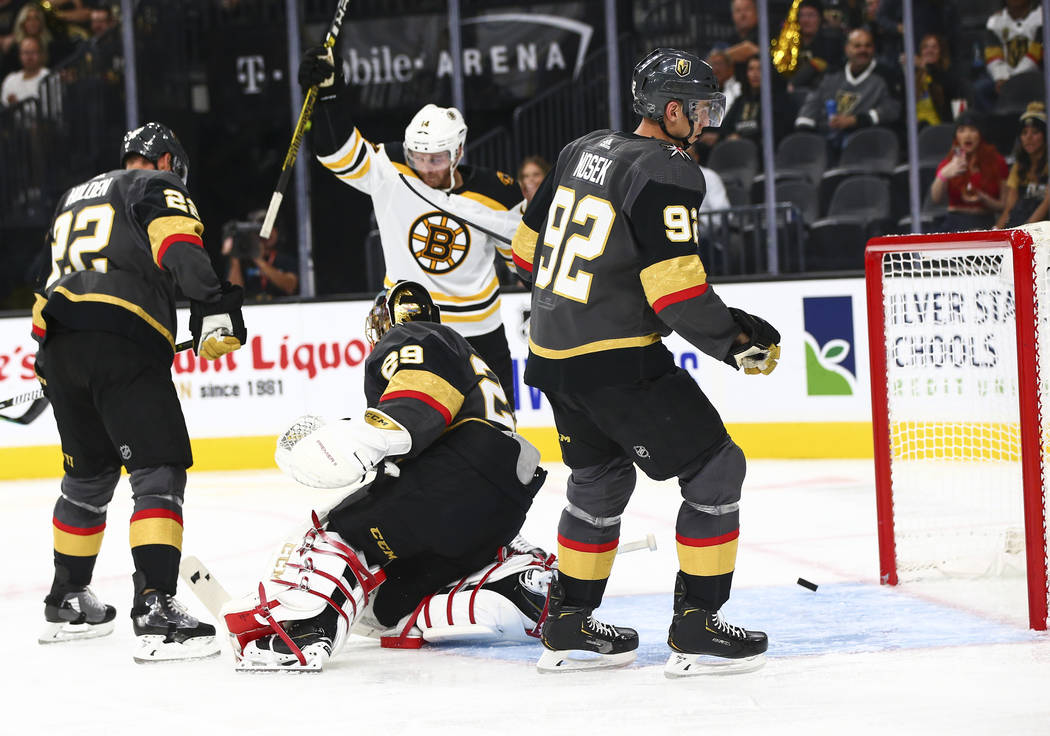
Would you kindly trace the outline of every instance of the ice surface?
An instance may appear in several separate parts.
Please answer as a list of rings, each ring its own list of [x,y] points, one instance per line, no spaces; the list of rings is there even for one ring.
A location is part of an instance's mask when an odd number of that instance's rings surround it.
[[[255,675],[234,672],[228,647],[217,660],[139,666],[131,660],[131,563],[126,532],[132,504],[126,478],[117,490],[92,588],[118,609],[117,630],[110,638],[41,647],[36,642],[51,574],[50,514],[58,491],[58,481],[0,482],[0,532],[8,547],[8,592],[0,598],[0,618],[10,649],[2,690],[5,714],[0,734],[182,734],[433,734],[683,734],[687,732],[747,734],[1050,734],[1050,637],[1027,630],[1023,580],[949,581],[892,588],[878,586],[875,504],[870,461],[751,461],[743,498],[740,548],[732,598],[724,610],[728,622],[768,631],[771,643],[766,668],[746,675],[668,680],[662,674],[676,562],[673,527],[679,501],[676,483],[641,480],[623,521],[622,542],[655,533],[660,549],[619,556],[599,618],[638,628],[642,640],[637,663],[623,670],[541,676],[533,669],[539,645],[429,647],[418,651],[382,650],[375,641],[355,638],[321,675]],[[295,486],[276,472],[190,473],[185,514],[184,552],[201,557],[232,594],[246,592],[264,571],[277,541],[327,497]],[[526,522],[525,536],[551,550],[563,498],[564,471],[555,465]],[[187,590],[178,597],[205,620],[209,616]],[[796,585],[799,576],[818,584],[816,593]]]

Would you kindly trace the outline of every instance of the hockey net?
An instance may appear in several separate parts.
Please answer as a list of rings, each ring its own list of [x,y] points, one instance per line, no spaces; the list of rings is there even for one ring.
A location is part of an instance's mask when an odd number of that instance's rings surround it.
[[[1023,575],[1026,579],[1030,626],[1043,631],[1047,623],[1047,455],[1050,414],[1050,224],[1044,223],[1010,231],[878,238],[868,243],[866,269],[881,578],[883,583],[942,578],[983,578]]]

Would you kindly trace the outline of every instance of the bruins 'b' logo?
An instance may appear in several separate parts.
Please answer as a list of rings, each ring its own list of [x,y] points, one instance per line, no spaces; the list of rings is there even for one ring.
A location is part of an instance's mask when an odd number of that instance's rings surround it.
[[[461,264],[468,254],[470,246],[470,231],[446,213],[435,211],[421,216],[414,221],[409,231],[409,247],[415,259],[424,271],[434,274],[444,274],[453,270]]]
[[[691,61],[686,59],[680,58],[676,60],[675,70],[679,77],[684,77],[688,76],[691,70]]]

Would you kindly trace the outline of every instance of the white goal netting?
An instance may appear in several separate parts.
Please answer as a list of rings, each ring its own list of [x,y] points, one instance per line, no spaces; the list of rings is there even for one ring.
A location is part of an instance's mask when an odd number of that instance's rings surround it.
[[[943,577],[974,577],[1025,573],[1025,512],[1021,462],[1021,412],[1013,255],[1007,242],[945,249],[943,240],[930,250],[917,246],[882,254],[882,316],[884,320],[887,410],[892,529],[897,577],[902,581]],[[1047,323],[1047,270],[1050,265],[1050,236],[1036,250],[1033,273],[1036,313],[1036,348],[1029,359],[1048,366],[1046,342],[1038,336]],[[1047,395],[1046,381],[1038,379],[1037,401],[1041,407]],[[1048,447],[1045,426],[1038,427],[1041,448]],[[1041,494],[1044,511],[1047,497],[1044,472]],[[1047,231],[1036,228],[1032,234],[1046,236]],[[1046,549],[1046,529],[1040,544]]]

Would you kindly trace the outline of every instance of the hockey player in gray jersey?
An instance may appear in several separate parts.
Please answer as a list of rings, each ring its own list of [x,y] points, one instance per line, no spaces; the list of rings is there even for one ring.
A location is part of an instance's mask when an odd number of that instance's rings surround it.
[[[136,661],[200,658],[219,653],[213,627],[190,616],[175,598],[183,531],[183,502],[187,468],[192,465],[190,441],[171,373],[176,331],[176,286],[192,301],[190,325],[198,355],[212,360],[239,348],[247,339],[241,315],[242,289],[220,284],[202,244],[203,223],[186,188],[188,161],[182,145],[166,126],[151,122],[125,134],[121,151],[122,169],[106,172],[68,190],[60,199],[47,244],[49,271],[42,279],[33,311],[32,335],[41,343],[35,367],[53,408],[61,440],[64,475],[53,518],[54,578],[45,603],[46,626],[41,644],[101,636],[112,632],[115,608],[100,602],[88,588],[106,525],[107,509],[124,466],[128,470],[134,503],[130,532],[135,596],[131,614],[139,646]]]
[[[513,540],[544,477],[537,450],[513,432],[514,419],[495,375],[461,335],[439,323],[439,311],[422,285],[401,281],[379,297],[370,316],[367,334],[374,347],[364,366],[367,409],[362,417],[325,422],[303,417],[279,440],[276,461],[295,480],[312,487],[338,489],[357,486],[364,498],[346,498],[325,515],[316,515],[282,571],[247,597],[231,602],[222,612],[242,668],[260,670],[319,669],[367,619],[366,634],[390,633],[385,642],[401,648],[458,635],[488,639],[519,638],[537,625],[545,606],[549,563],[544,553],[503,547]]]
[[[680,570],[675,581],[674,610],[668,640],[672,653],[665,670],[669,676],[754,669],[764,662],[766,634],[727,624],[718,612],[729,596],[736,555],[739,522],[738,505],[745,469],[744,454],[729,436],[716,409],[686,371],[679,369],[661,339],[673,330],[707,354],[747,373],[770,373],[779,357],[779,333],[761,318],[725,306],[708,283],[698,252],[697,212],[706,192],[702,172],[685,151],[706,126],[718,126],[725,104],[710,67],[693,55],[671,49],[657,49],[636,66],[632,83],[635,109],[644,118],[633,134],[603,130],[586,135],[567,145],[527,210],[512,246],[518,274],[532,282],[532,312],[525,382],[542,389],[552,405],[565,463],[572,469],[558,532],[559,570],[551,592],[550,614],[543,627],[544,654],[537,665],[542,672],[614,666],[632,662],[639,641],[634,630],[598,622],[591,613],[601,602],[617,548],[621,516],[635,486],[635,465],[656,480],[678,477],[683,497],[676,526]]]

